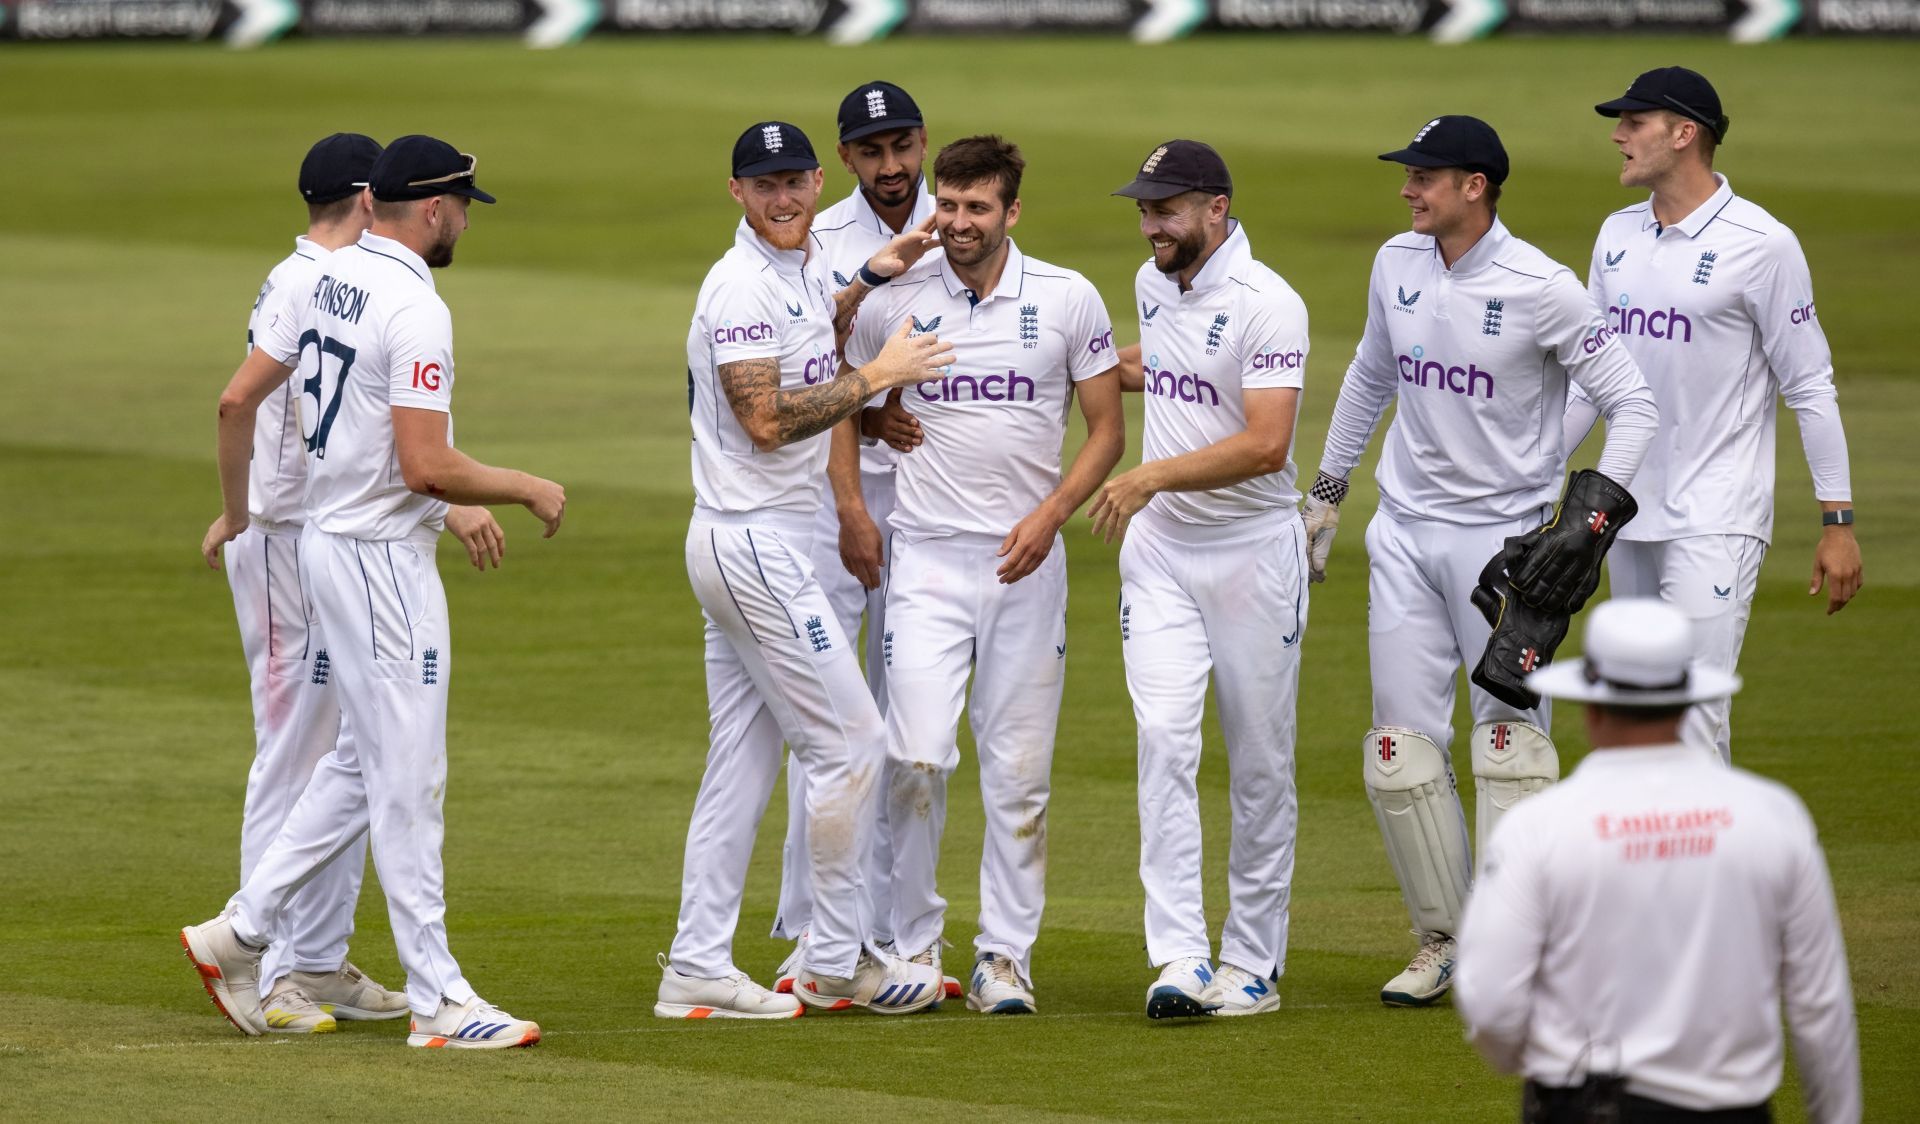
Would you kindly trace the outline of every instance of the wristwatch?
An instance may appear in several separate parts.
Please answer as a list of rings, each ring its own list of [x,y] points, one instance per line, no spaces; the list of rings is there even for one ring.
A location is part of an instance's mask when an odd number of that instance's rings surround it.
[[[1822,526],[1851,526],[1855,521],[1853,509],[1848,508],[1831,511],[1822,512]]]

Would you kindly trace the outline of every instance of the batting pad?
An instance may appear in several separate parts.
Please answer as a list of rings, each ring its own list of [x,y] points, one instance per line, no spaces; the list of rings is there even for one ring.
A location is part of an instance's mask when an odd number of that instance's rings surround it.
[[[1389,858],[1401,886],[1413,925],[1423,933],[1456,934],[1471,885],[1471,859],[1465,824],[1451,771],[1439,747],[1428,737],[1409,728],[1381,727],[1370,730],[1363,739],[1365,782]]]
[[[1476,793],[1476,852],[1484,856],[1488,840],[1500,818],[1520,800],[1553,784],[1560,777],[1557,750],[1546,732],[1528,722],[1506,721],[1476,724],[1470,736],[1472,764]]]

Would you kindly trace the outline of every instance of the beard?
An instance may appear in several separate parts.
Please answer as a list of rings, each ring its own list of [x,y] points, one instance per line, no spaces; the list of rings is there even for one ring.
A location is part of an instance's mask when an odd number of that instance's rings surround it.
[[[940,245],[948,261],[961,266],[971,266],[986,261],[1002,246],[1006,237],[1004,228],[998,231],[990,232],[976,227],[977,240],[970,246],[955,246],[942,231]]]
[[[446,268],[452,263],[454,256],[454,249],[459,233],[446,226],[441,240],[428,248],[427,252],[422,255],[423,261],[432,269]]]
[[[920,178],[916,175],[906,177],[898,188],[890,192],[881,189],[877,184],[872,186],[864,185],[867,194],[873,202],[885,207],[892,207],[901,205],[912,199]]]
[[[748,214],[749,225],[758,235],[778,250],[787,251],[800,249],[805,245],[815,213],[814,207],[809,206],[800,212],[793,221],[778,225],[765,215]]]
[[[1199,259],[1205,247],[1206,236],[1203,229],[1177,238],[1172,246],[1166,252],[1169,256],[1165,263],[1161,259],[1162,250],[1154,247],[1155,267],[1164,274],[1176,274],[1187,268]]]

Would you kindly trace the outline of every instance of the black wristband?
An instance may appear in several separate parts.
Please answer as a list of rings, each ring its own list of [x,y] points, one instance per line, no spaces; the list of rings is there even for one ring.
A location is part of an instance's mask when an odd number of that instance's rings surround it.
[[[1855,521],[1853,508],[1846,508],[1833,511],[1822,512],[1822,526],[1851,526]]]
[[[857,272],[857,277],[870,288],[877,288],[888,283],[892,278],[879,275],[872,271],[867,263],[863,262]]]
[[[1317,472],[1309,494],[1318,499],[1337,507],[1345,498],[1350,488],[1347,481],[1322,472]]]

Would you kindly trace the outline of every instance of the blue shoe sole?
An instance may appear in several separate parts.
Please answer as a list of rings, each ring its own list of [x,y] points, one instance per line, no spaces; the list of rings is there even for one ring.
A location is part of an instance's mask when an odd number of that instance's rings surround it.
[[[1147,1014],[1149,1018],[1195,1017],[1209,1015],[1210,1011],[1197,1000],[1173,987],[1156,988],[1150,995],[1147,1004]]]

